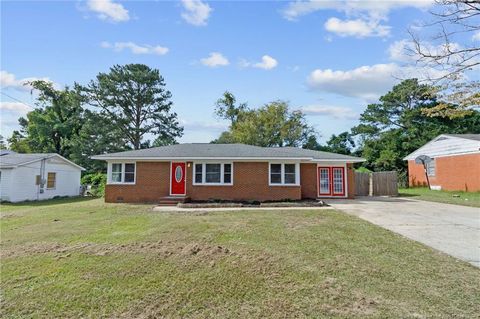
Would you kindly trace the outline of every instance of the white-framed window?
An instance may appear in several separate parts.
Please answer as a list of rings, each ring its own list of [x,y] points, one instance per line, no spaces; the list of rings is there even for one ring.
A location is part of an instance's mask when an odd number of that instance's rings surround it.
[[[300,185],[299,167],[299,163],[269,163],[269,185]]]
[[[194,177],[193,184],[196,185],[233,185],[233,163],[209,163],[194,163],[193,167],[194,171],[193,173]]]
[[[56,173],[54,172],[48,172],[47,177],[47,189],[55,189],[56,187]]]
[[[108,182],[111,184],[134,184],[136,179],[136,163],[123,163],[118,162],[109,164],[108,177]]]
[[[430,176],[435,176],[436,172],[436,161],[435,159],[431,159],[433,160],[427,163],[426,162],[427,175]]]

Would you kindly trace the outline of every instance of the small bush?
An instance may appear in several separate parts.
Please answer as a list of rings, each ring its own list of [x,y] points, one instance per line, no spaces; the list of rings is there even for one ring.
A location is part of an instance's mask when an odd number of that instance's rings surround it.
[[[90,185],[92,189],[88,192],[92,195],[98,197],[103,197],[105,192],[105,187],[107,178],[106,174],[97,172],[98,173],[93,173],[85,175],[82,177],[81,182],[82,185]]]

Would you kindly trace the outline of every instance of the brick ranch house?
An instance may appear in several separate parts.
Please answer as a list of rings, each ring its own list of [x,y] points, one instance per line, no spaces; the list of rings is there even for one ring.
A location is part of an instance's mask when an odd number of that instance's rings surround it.
[[[181,144],[138,150],[99,155],[91,158],[107,161],[107,182],[105,193],[105,202],[159,202],[173,198],[188,199],[195,201],[219,200],[242,201],[266,201],[312,199],[334,197],[353,198],[355,186],[353,163],[364,162],[361,158],[319,151],[308,150],[292,147],[262,147],[239,144],[195,144]]]
[[[469,192],[480,191],[480,134],[442,134],[418,149],[404,158],[404,160],[408,160],[408,165],[409,185],[413,187],[420,186],[427,186],[425,171],[423,165],[415,163],[415,158],[421,155],[426,155],[434,159],[427,165],[427,172],[432,189],[454,190],[469,191]]]

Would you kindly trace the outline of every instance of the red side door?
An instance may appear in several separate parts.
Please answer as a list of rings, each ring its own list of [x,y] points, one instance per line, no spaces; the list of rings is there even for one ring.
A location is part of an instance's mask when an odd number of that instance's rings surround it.
[[[185,195],[186,193],[186,166],[185,162],[172,162],[171,165],[171,195]]]
[[[318,167],[318,196],[320,197],[325,196],[329,197],[334,196],[345,196],[345,171],[344,167]]]

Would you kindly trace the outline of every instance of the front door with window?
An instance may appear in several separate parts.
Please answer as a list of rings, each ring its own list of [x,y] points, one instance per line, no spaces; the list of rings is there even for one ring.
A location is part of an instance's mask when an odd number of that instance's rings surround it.
[[[186,193],[186,166],[184,162],[172,162],[171,165],[171,195],[185,195]]]
[[[318,197],[345,196],[345,171],[344,167],[318,167]]]

